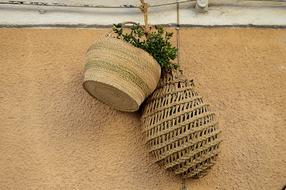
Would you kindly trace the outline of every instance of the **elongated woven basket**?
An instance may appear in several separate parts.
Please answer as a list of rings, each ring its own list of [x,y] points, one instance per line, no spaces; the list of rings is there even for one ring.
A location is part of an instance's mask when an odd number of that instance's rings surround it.
[[[128,43],[121,40],[109,37],[104,37],[93,44],[88,50],[86,56],[86,61],[83,86],[89,94],[118,110],[131,112],[138,110],[140,105],[155,89],[160,78],[161,72],[160,66],[152,56],[143,50],[135,47]]]
[[[150,152],[155,157],[156,161],[165,168],[171,170],[185,178],[190,177],[197,178],[205,175],[208,169],[212,167],[219,152],[219,146],[221,141],[219,137],[220,131],[214,113],[209,110],[209,105],[204,102],[201,96],[194,90],[194,86],[192,81],[188,80],[180,73],[169,73],[162,76],[157,88],[151,96],[147,100],[142,117],[142,124],[143,132],[146,137],[146,143]]]

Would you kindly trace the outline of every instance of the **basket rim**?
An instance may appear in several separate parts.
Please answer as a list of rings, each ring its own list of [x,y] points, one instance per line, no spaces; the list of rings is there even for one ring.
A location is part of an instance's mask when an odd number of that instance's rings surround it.
[[[145,52],[142,54],[146,54],[146,56],[150,57],[153,61],[153,63],[157,63],[155,65],[159,66],[159,69],[162,70],[162,67],[161,66],[157,61],[151,54],[144,50],[140,48],[136,47],[129,43],[121,39],[120,39],[113,37],[108,37],[104,36],[103,38],[98,39],[93,42],[91,46],[89,46],[88,51],[87,49],[86,54],[90,51],[92,50],[92,45],[98,42],[108,40],[115,41],[119,41],[125,45],[129,46],[131,48],[136,49],[142,52]]]

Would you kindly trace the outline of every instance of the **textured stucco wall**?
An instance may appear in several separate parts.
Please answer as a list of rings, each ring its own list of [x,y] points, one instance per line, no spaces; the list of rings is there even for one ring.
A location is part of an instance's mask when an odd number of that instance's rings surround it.
[[[139,122],[140,113],[124,113],[116,111],[90,97],[82,88],[82,76],[85,51],[94,40],[105,34],[108,30],[86,29],[0,29],[0,36],[0,189],[22,189],[49,189],[148,190],[179,190],[181,181],[172,174],[162,170],[152,162],[143,143]],[[189,78],[194,78],[198,89],[220,117],[220,126],[223,132],[224,142],[216,165],[205,178],[198,180],[186,180],[189,190],[280,190],[286,183],[286,81],[286,29],[277,29],[193,28],[182,30],[182,67]]]

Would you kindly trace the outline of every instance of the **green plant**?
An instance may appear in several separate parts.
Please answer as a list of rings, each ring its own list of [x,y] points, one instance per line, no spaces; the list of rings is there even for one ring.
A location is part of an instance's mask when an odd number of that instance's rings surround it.
[[[112,28],[114,33],[117,35],[116,37],[125,41],[133,45],[146,51],[153,56],[160,65],[162,69],[167,70],[177,69],[178,65],[172,62],[177,56],[177,49],[172,45],[170,41],[174,33],[165,31],[162,26],[155,26],[155,29],[147,33],[144,30],[140,25],[136,23],[131,26],[129,32],[123,32],[123,24],[114,24]]]

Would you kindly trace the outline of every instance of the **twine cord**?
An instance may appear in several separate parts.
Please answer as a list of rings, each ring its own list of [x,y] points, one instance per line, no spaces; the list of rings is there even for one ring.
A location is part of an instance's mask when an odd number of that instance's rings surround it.
[[[176,5],[177,15],[176,13],[177,21],[176,32],[177,36],[176,34],[177,38],[176,36],[177,48],[177,64],[180,65],[180,50],[179,52],[180,44],[180,30],[179,32],[180,28],[180,13],[179,15],[180,11],[179,13],[180,9],[180,5],[178,1],[179,0],[177,0]],[[181,190],[187,190],[185,182],[185,178],[182,177],[182,185]]]
[[[176,6],[177,4],[176,9],[177,7],[177,17],[176,34],[177,38],[176,36],[177,50],[177,64],[180,65],[180,50],[179,52],[180,44],[180,31],[179,33],[180,27],[180,17],[179,12],[180,14],[179,10],[180,12],[180,4],[177,0]]]
[[[149,29],[148,20],[148,9],[150,5],[143,0],[140,0],[141,4],[141,6],[139,7],[141,11],[144,15],[144,26],[145,24],[144,29],[145,33],[148,33],[150,28]]]

